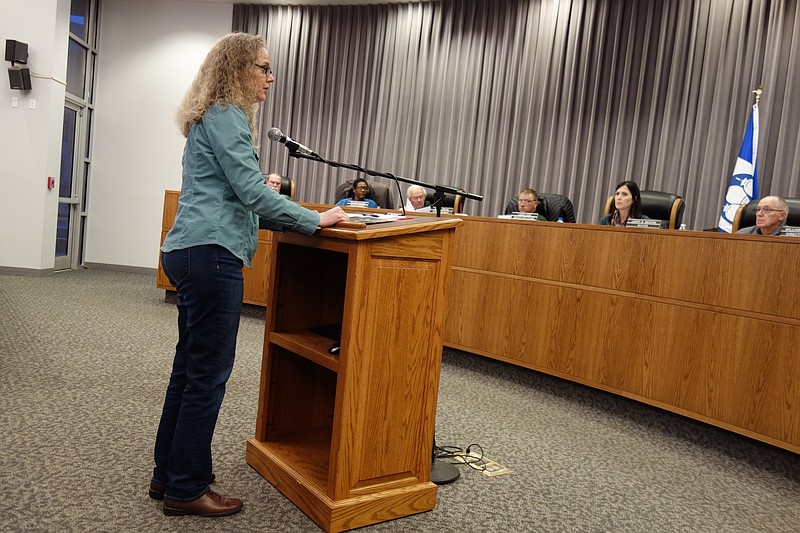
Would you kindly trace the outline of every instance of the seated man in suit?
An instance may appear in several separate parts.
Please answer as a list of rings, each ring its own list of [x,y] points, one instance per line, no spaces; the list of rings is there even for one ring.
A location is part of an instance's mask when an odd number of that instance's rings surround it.
[[[405,205],[405,211],[415,211],[430,205],[426,200],[427,195],[425,190],[422,186],[416,185],[412,185],[406,190],[407,201]]]
[[[737,231],[737,234],[772,235],[779,235],[784,228],[789,211],[788,206],[783,198],[775,196],[768,196],[759,200],[756,210],[756,225],[743,228]]]
[[[281,186],[282,182],[281,175],[276,173],[272,173],[268,175],[266,181],[267,185],[276,192],[280,193]]]

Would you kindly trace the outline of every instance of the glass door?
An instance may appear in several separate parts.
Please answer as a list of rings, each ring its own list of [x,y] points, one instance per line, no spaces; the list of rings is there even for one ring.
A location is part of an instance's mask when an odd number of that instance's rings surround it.
[[[74,237],[80,199],[77,192],[79,190],[76,186],[76,166],[80,128],[79,127],[80,109],[76,106],[66,104],[64,110],[64,115],[61,157],[61,168],[58,184],[59,196],[54,269],[59,270],[72,268],[72,262]]]
[[[77,268],[83,261],[83,237],[87,214],[86,207],[91,161],[91,140],[95,76],[98,9],[98,0],[71,0],[70,5],[70,18],[65,101],[61,155],[61,169],[58,183],[59,195],[54,268],[60,270]]]

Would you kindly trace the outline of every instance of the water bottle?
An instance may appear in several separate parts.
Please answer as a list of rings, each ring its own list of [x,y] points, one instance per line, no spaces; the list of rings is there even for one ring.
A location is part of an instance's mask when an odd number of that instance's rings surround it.
[[[682,223],[680,226],[679,230],[682,231],[686,231],[687,229],[687,227],[685,223]]]
[[[559,216],[557,220],[558,223],[563,223],[564,221],[562,216]],[[681,228],[684,229],[686,228]]]

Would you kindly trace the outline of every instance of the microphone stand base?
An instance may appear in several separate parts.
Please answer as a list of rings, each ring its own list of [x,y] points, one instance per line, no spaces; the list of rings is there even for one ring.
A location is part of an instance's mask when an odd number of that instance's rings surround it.
[[[455,465],[445,462],[435,460],[432,465],[430,477],[431,482],[437,485],[447,484],[456,481],[460,476],[460,472]]]

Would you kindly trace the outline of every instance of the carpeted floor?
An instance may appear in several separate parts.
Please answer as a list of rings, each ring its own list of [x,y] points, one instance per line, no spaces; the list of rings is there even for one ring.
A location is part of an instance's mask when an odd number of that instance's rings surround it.
[[[149,499],[146,490],[152,467],[152,446],[176,337],[176,309],[155,286],[154,276],[97,270],[78,270],[44,278],[0,275],[0,531],[160,531],[313,532],[322,530],[244,462],[245,441],[254,431],[263,323],[257,312],[242,317],[237,359],[214,439],[216,491],[245,499],[243,512],[227,518],[164,517],[158,502]],[[436,426],[439,446],[482,445],[486,456],[512,469],[512,473],[491,478],[461,465],[461,479],[439,488],[436,510],[361,529],[370,532],[800,532],[800,456],[707,425],[593,389],[462,352],[445,349]]]

